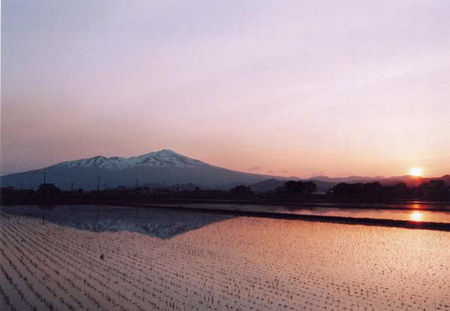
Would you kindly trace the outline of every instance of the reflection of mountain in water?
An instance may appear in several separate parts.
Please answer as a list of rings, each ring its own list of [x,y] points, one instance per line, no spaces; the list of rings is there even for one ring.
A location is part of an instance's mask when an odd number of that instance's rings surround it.
[[[89,230],[98,232],[107,231],[126,231],[135,232],[163,239],[169,239],[191,230],[197,229],[215,222],[221,221],[232,218],[231,216],[200,213],[157,209],[131,208],[124,207],[104,206],[86,205],[80,206],[76,205],[74,206],[55,206],[52,208],[44,208],[37,206],[2,206],[1,211],[6,214],[40,218],[44,217],[46,221],[60,225],[85,230]]]

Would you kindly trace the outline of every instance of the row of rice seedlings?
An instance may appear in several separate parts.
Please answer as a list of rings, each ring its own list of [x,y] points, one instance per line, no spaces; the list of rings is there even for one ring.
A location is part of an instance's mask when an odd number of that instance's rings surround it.
[[[24,240],[23,247],[30,247],[26,250],[41,260],[42,265],[48,270],[52,270],[58,275],[63,274],[64,278],[61,282],[70,284],[73,288],[72,291],[76,289],[82,294],[77,297],[84,297],[88,304],[93,308],[99,308],[106,304],[109,307],[115,307],[123,310],[126,308],[120,306],[115,299],[114,293],[110,294],[106,291],[101,289],[102,284],[95,284],[95,280],[92,277],[83,267],[85,263],[79,264],[77,254],[71,254],[67,252],[67,246],[62,243],[58,244],[61,248],[55,248],[55,243],[49,239],[48,235],[38,232],[34,232],[32,228],[26,223],[22,223],[20,227],[16,227],[10,228],[11,231],[19,234],[30,234],[31,238]],[[19,231],[26,230],[23,232]]]
[[[57,295],[51,287],[54,287],[60,297],[59,300],[65,305],[65,309],[71,310],[78,309],[84,309],[83,302],[77,297],[82,291],[80,287],[75,285],[71,280],[67,280],[61,273],[65,269],[57,269],[61,267],[50,265],[47,257],[42,257],[37,251],[28,251],[26,240],[20,237],[20,235],[9,235],[3,234],[4,238],[8,239],[8,243],[0,238],[5,248],[9,250],[11,255],[16,254],[17,261],[26,269],[32,280],[39,282],[38,286],[43,287],[50,291],[55,298]]]

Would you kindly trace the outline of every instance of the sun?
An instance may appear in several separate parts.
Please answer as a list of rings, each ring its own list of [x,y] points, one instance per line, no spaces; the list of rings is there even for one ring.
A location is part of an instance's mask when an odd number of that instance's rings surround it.
[[[423,169],[418,167],[414,167],[409,170],[409,175],[417,177],[422,176],[423,172]]]

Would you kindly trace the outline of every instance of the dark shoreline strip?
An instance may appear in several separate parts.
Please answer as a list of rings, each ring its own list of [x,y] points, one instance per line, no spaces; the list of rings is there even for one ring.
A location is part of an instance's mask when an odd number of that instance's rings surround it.
[[[180,206],[166,206],[137,204],[123,204],[117,203],[112,205],[143,208],[164,209],[196,212],[220,215],[228,215],[242,217],[250,217],[289,220],[294,220],[320,222],[327,222],[352,225],[366,225],[373,226],[392,227],[412,229],[419,229],[443,231],[450,232],[450,223],[426,222],[419,222],[404,220],[375,219],[373,218],[356,218],[332,216],[304,215],[284,213],[263,212],[217,209],[187,208]]]

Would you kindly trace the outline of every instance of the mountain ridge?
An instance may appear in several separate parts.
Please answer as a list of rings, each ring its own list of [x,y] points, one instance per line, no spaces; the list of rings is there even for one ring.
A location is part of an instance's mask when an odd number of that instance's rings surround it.
[[[148,153],[137,156],[127,157],[129,158],[116,156],[110,157],[101,156],[101,155],[89,158],[85,158],[77,160],[67,161],[52,165],[58,167],[96,167],[108,169],[124,169],[142,165],[154,167],[168,167],[172,166],[181,167],[192,167],[204,165],[209,165],[205,163],[195,159],[190,158],[175,152],[169,149],[161,149],[163,150]]]
[[[212,165],[180,154],[169,149],[161,150],[127,158],[114,156],[110,157],[98,156],[70,161],[61,162],[44,168],[1,176],[1,187],[12,186],[18,188],[35,188],[43,182],[43,175],[46,175],[46,182],[52,183],[63,189],[79,188],[90,190],[109,188],[121,186],[130,186],[150,184],[173,185],[179,183],[196,184],[200,186],[220,188],[224,185],[235,184],[251,184],[270,178],[277,178],[284,179],[284,177],[240,172]]]

